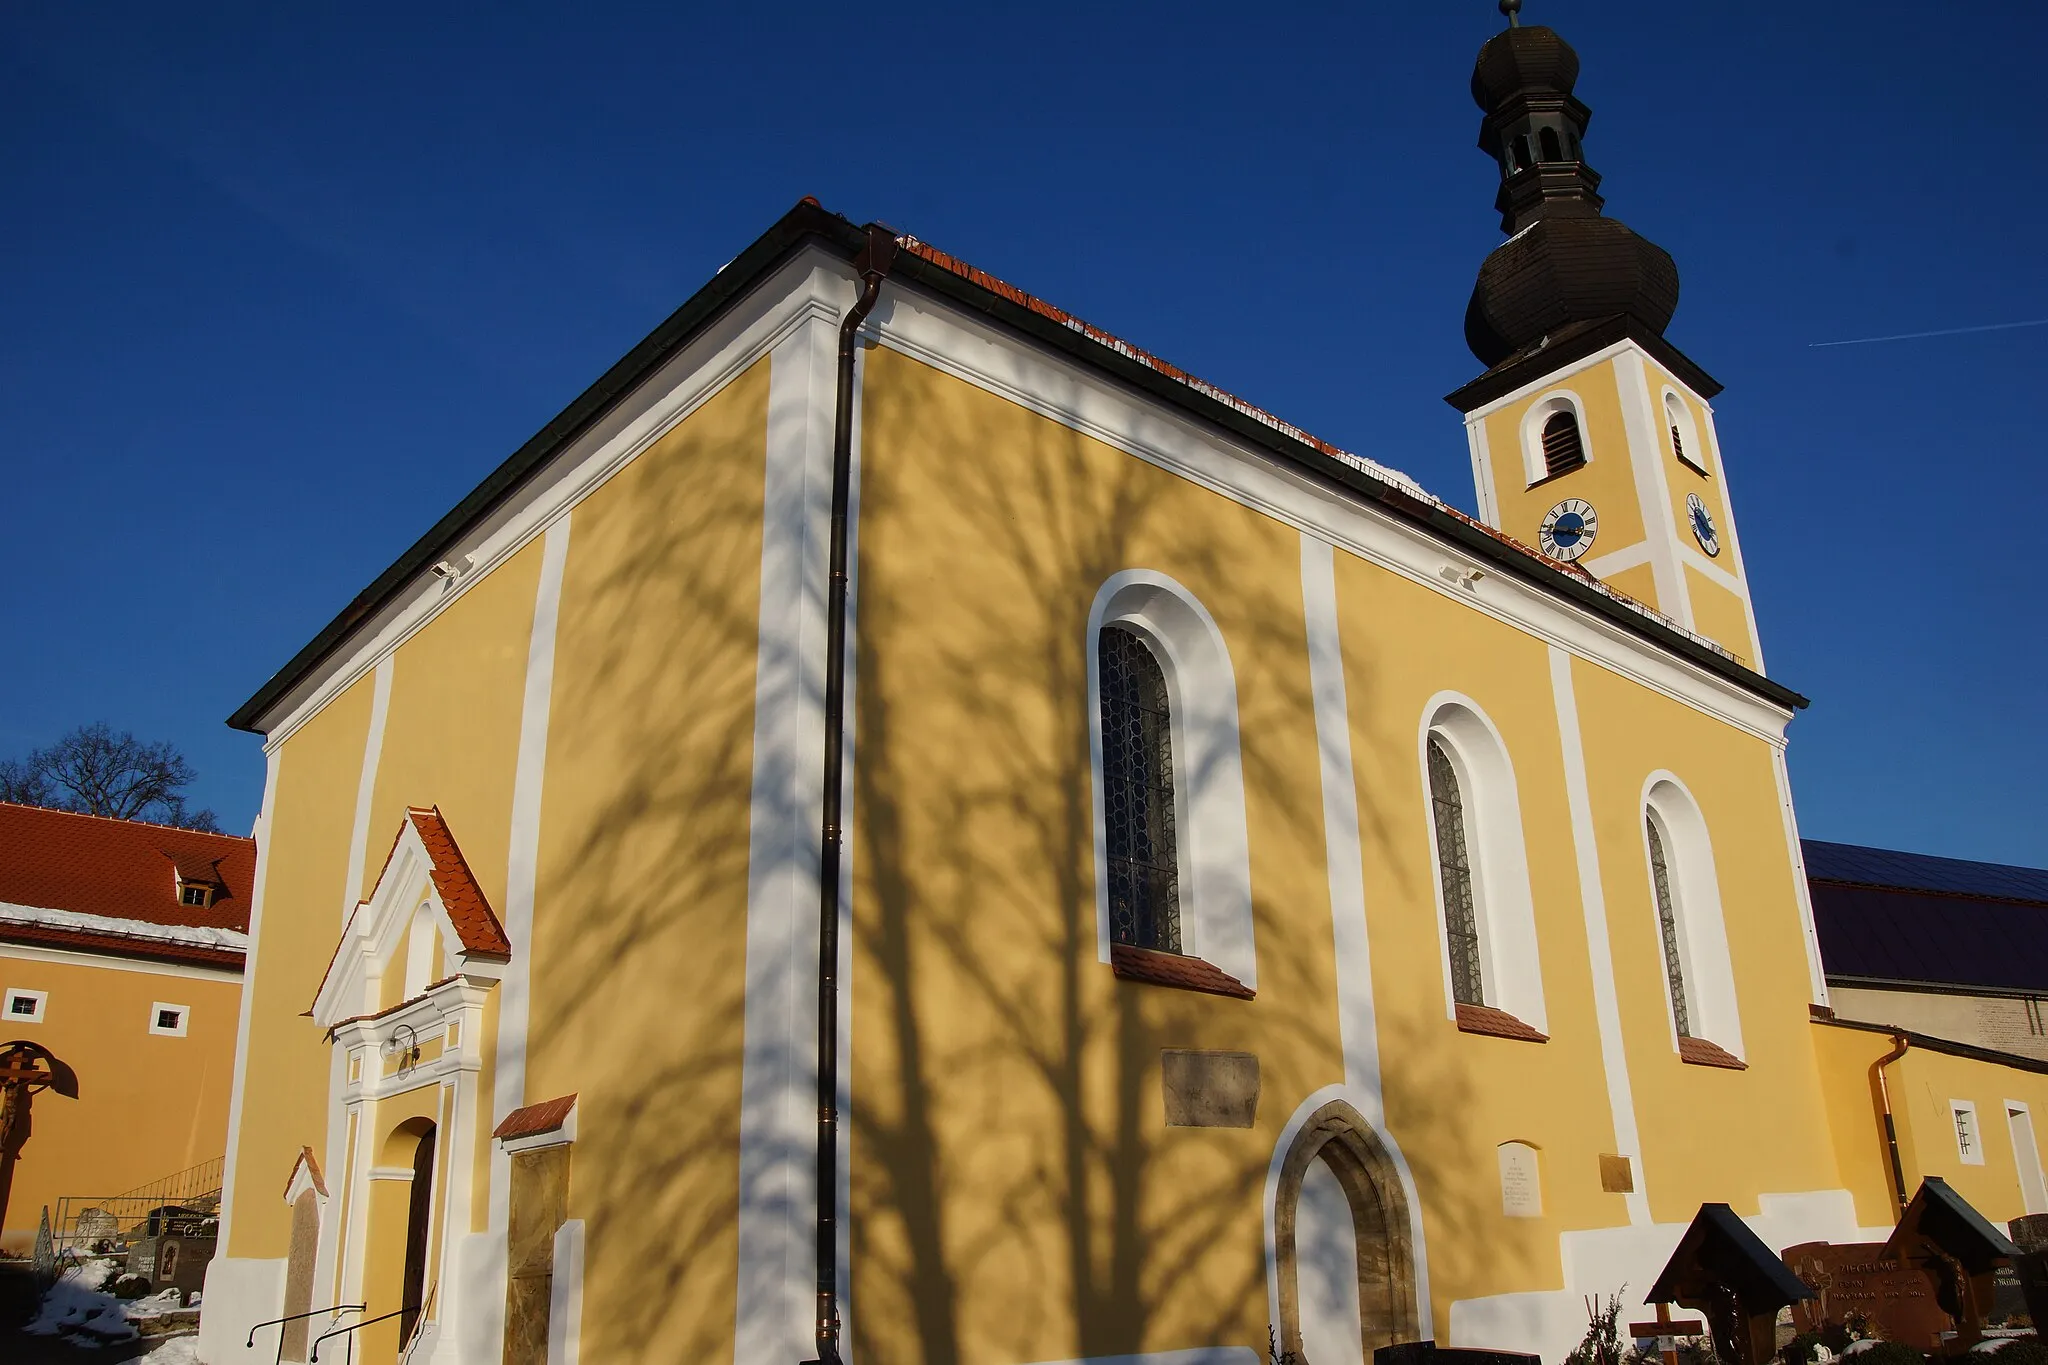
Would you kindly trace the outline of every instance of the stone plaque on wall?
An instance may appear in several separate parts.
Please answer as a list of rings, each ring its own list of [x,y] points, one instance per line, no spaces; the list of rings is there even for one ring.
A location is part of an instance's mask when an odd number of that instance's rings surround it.
[[[1499,1144],[1498,1153],[1503,1211],[1507,1217],[1533,1218],[1542,1216],[1541,1184],[1537,1150],[1517,1140]]]
[[[1260,1090],[1259,1062],[1256,1054],[1224,1051],[1167,1050],[1162,1052],[1162,1079],[1167,1126],[1249,1128],[1254,1126]]]

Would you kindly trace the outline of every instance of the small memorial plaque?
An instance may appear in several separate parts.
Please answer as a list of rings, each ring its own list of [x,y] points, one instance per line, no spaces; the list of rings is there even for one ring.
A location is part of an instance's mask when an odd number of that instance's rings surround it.
[[[1543,1215],[1538,1152],[1532,1147],[1517,1140],[1499,1144],[1498,1155],[1504,1215],[1513,1218],[1535,1218]]]

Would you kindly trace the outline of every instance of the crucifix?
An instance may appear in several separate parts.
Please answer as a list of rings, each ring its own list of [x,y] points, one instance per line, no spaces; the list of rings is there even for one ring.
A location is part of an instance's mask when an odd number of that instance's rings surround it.
[[[76,1072],[44,1047],[22,1039],[0,1045],[0,1227],[4,1225],[14,1166],[31,1132],[30,1110],[35,1093],[46,1088],[68,1098],[78,1097]]]
[[[1664,1365],[1678,1365],[1677,1337],[1682,1336],[1696,1336],[1705,1333],[1705,1324],[1699,1319],[1675,1320],[1671,1317],[1669,1303],[1659,1302],[1656,1306],[1657,1317],[1655,1321],[1628,1324],[1631,1338],[1636,1340],[1655,1339]]]

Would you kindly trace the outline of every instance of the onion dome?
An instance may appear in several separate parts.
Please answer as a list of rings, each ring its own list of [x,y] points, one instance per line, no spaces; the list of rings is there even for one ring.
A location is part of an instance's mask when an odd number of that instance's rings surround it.
[[[1483,263],[1466,315],[1466,340],[1474,355],[1489,368],[1573,324],[1623,317],[1659,336],[1675,312],[1679,290],[1678,270],[1670,255],[1616,220],[1601,216],[1600,177],[1584,160],[1581,142],[1591,111],[1572,94],[1580,66],[1576,52],[1549,28],[1515,23],[1519,0],[1501,0],[1512,25],[1482,46],[1472,78],[1472,96],[1485,113],[1478,144],[1500,168],[1501,184],[1494,204],[1510,237]]]

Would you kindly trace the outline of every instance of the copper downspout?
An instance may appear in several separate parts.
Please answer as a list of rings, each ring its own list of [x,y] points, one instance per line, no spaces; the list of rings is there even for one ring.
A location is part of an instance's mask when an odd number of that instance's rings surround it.
[[[898,247],[893,230],[870,223],[866,243],[853,264],[862,281],[861,294],[842,320],[838,342],[830,523],[824,703],[824,729],[817,1021],[817,1083],[818,1129],[815,1159],[816,1237],[816,1361],[805,1365],[838,1365],[840,1321],[837,1305],[837,1192],[838,982],[845,664],[849,566],[848,526],[856,350],[859,330],[875,304]]]
[[[1893,1110],[1885,1073],[1886,1067],[1904,1057],[1910,1048],[1910,1039],[1905,1033],[1894,1033],[1892,1037],[1894,1046],[1892,1051],[1874,1064],[1872,1070],[1878,1093],[1885,1138],[1888,1148],[1895,1201],[1895,1218],[1903,1216],[1907,1201],[1902,1164]]]

